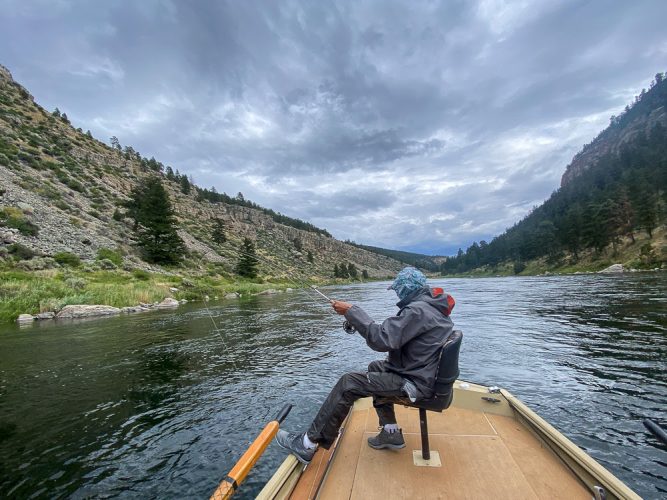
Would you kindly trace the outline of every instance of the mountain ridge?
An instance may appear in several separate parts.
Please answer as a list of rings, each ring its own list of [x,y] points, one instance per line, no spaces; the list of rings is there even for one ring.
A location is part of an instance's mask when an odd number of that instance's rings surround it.
[[[131,148],[113,148],[72,126],[64,113],[47,111],[36,103],[32,95],[13,79],[9,70],[0,65],[0,208],[10,209],[13,216],[37,227],[36,234],[25,234],[15,228],[0,225],[0,241],[6,249],[0,256],[6,258],[8,245],[20,244],[48,258],[60,252],[69,252],[92,262],[100,249],[117,249],[124,255],[125,267],[156,268],[142,261],[136,247],[130,220],[124,216],[123,206],[134,186],[151,175],[158,175],[166,188],[178,219],[179,233],[190,253],[188,265],[218,264],[222,272],[232,274],[243,238],[248,237],[256,242],[262,274],[267,278],[294,271],[305,278],[327,279],[332,277],[334,264],[351,263],[372,278],[384,278],[392,275],[402,266],[398,261],[337,240],[318,228],[306,230],[280,223],[275,220],[307,224],[248,202],[238,204],[210,201],[197,195],[208,192],[192,185],[192,191],[185,194],[177,182],[166,178],[161,162],[144,158]],[[226,242],[217,245],[210,236],[216,219],[222,220],[228,237]]]

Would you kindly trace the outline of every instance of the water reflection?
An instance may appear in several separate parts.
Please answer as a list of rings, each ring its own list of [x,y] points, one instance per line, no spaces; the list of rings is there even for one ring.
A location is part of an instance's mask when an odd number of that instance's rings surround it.
[[[141,496],[175,498],[208,495],[263,425],[286,401],[296,404],[286,424],[291,430],[307,425],[336,379],[346,371],[363,369],[369,361],[383,357],[369,350],[361,338],[343,333],[340,320],[326,304],[315,303],[303,290],[287,294],[216,303],[89,322],[38,324],[27,330],[6,326],[0,338],[0,496]],[[667,276],[650,274],[619,277],[592,276],[464,280],[452,279],[437,282],[456,297],[455,323],[466,333],[461,355],[462,378],[508,388],[645,497],[655,497],[666,491],[664,452],[640,424],[643,418],[663,419],[667,400]],[[329,288],[325,294],[359,304],[378,320],[395,312],[395,295],[379,283]],[[244,486],[240,497],[253,497],[285,455],[272,445]]]

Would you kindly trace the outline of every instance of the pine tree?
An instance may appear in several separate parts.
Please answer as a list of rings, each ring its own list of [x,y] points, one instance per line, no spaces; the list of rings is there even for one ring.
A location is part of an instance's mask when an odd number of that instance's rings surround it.
[[[583,215],[581,207],[578,202],[570,206],[562,220],[559,229],[559,237],[564,246],[573,254],[575,260],[579,259],[578,253],[581,248],[582,242],[583,220]]]
[[[187,176],[186,175],[182,175],[180,179],[180,184],[182,193],[186,195],[190,193],[191,187],[190,181],[189,181]]]
[[[214,221],[214,227],[212,233],[212,238],[215,243],[221,244],[227,241],[225,230],[225,225],[223,220],[217,217]]]
[[[337,262],[334,266],[334,270],[333,273],[335,278],[339,278],[340,277],[340,273]]]
[[[369,279],[369,275],[367,270],[364,269],[362,272],[362,278],[365,279]]]
[[[239,260],[236,267],[236,271],[239,275],[250,278],[255,278],[258,273],[257,269],[258,265],[258,260],[256,256],[255,246],[251,240],[246,237],[244,239],[240,254]]]
[[[653,235],[652,234],[657,225],[658,212],[657,207],[657,198],[646,179],[642,179],[640,186],[641,195],[636,202],[636,219],[640,228],[645,229],[651,239]]]
[[[185,253],[185,246],[177,232],[175,215],[167,194],[159,178],[151,176],[145,185],[135,188],[131,201],[126,205],[129,209],[128,215],[134,218],[135,224],[138,228],[138,243],[142,250],[147,261],[162,264],[177,264]]]
[[[610,229],[608,224],[610,207],[606,202],[591,202],[586,208],[584,219],[585,219],[583,229],[585,241],[597,251],[598,255],[609,243],[611,238]]]
[[[353,263],[349,263],[348,265],[347,272],[348,276],[353,279],[357,279],[358,275],[358,273],[356,267]]]
[[[313,263],[314,262],[314,258],[312,253],[313,252],[309,250],[307,253],[307,259],[309,263]]]

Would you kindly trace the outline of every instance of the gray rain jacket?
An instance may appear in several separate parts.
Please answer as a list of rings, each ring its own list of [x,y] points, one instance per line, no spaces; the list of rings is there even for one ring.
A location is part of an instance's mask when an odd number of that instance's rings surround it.
[[[455,304],[454,299],[440,288],[432,288],[425,286],[409,295],[398,303],[399,311],[396,316],[390,317],[378,325],[364,310],[357,306],[352,306],[344,316],[366,340],[368,347],[379,352],[388,352],[385,368],[389,371],[394,372],[413,382],[420,392],[420,398],[428,398],[432,397],[441,345],[453,330],[453,323],[449,316]]]

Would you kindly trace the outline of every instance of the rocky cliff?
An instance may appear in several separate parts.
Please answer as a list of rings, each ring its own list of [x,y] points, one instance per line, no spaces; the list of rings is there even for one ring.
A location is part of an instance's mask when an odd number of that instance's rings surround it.
[[[567,167],[561,179],[561,187],[569,183],[584,171],[593,165],[601,158],[609,154],[618,154],[625,144],[642,134],[648,134],[653,127],[659,123],[667,127],[667,83],[662,75],[658,73],[649,92],[643,90],[641,94],[637,96],[633,105],[627,107],[621,115],[611,117],[611,124],[590,143],[584,146]]]
[[[134,187],[150,174],[141,158],[110,147],[71,125],[64,115],[48,112],[39,106],[27,90],[13,80],[9,71],[0,65],[0,208],[6,216],[25,223],[35,230],[18,230],[19,223],[0,225],[0,260],[8,255],[8,244],[19,243],[46,258],[60,252],[71,252],[83,259],[94,259],[100,249],[117,249],[123,254],[126,267],[150,268],[141,258],[133,242],[132,221],[123,217],[123,204]],[[179,232],[189,251],[185,265],[198,269],[214,266],[221,272],[231,272],[238,258],[241,242],[246,235],[255,241],[260,260],[260,270],[265,277],[280,276],[327,278],[332,276],[334,263],[353,263],[360,272],[364,270],[373,278],[393,275],[402,266],[398,261],[353,246],[324,235],[279,224],[263,211],[242,206],[197,200],[195,188],[188,195],[182,192],[179,185],[161,174],[179,220]],[[224,220],[227,240],[224,244],[215,244],[211,237],[215,218]]]

